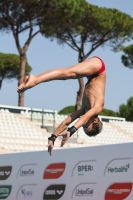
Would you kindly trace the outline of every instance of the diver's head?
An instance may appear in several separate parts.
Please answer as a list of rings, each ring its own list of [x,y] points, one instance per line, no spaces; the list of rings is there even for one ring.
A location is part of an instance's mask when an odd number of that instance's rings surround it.
[[[99,116],[93,116],[90,120],[89,119],[87,123],[83,125],[84,132],[89,136],[92,137],[90,136],[95,136],[101,132],[103,125],[103,124],[98,117]]]

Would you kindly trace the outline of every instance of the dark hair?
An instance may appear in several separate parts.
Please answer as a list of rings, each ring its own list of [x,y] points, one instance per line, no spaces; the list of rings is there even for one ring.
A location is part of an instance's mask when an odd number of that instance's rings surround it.
[[[87,135],[91,137],[94,136],[95,136],[101,132],[103,125],[103,124],[99,119],[98,117],[98,122],[97,123],[93,123],[92,125],[92,129],[89,133],[88,128],[89,127],[83,127],[84,131]]]

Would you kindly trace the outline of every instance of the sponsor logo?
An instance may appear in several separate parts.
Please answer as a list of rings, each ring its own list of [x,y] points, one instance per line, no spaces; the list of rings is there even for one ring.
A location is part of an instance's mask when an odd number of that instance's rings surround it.
[[[35,188],[36,184],[26,184],[22,186],[21,186],[18,191],[17,194],[16,198],[19,199],[25,199],[34,198]]]
[[[24,170],[20,170],[20,174],[18,175],[23,176],[34,176],[34,169],[26,169],[28,170],[22,169]]]
[[[62,185],[51,185],[48,187],[46,189],[44,193],[43,198],[44,200],[48,199],[52,199],[52,200],[56,199],[56,200],[61,198],[63,195],[64,194],[66,185],[64,184],[60,184]]]
[[[0,167],[0,180],[4,180],[8,179],[10,175],[12,170],[12,166],[4,166]]]
[[[43,177],[45,179],[56,179],[60,177],[61,177],[65,170],[66,164],[67,163],[53,163],[55,164],[51,164],[45,169]]]
[[[21,192],[25,198],[28,198],[33,196],[33,192],[31,190],[27,190],[24,188],[20,190],[22,191]]]
[[[35,172],[36,166],[38,164],[29,164],[25,165],[21,166],[22,167],[18,170],[17,177],[17,178],[20,177],[27,177],[31,176],[31,177],[35,176]]]
[[[0,188],[0,199],[4,199],[8,198],[11,192],[12,186],[10,185],[1,185]]]
[[[94,196],[94,192],[96,189],[96,183],[81,183],[75,187],[72,193],[71,199],[78,197],[84,197],[88,198],[88,196]]]
[[[132,188],[132,183],[116,183],[112,185],[107,189],[105,196],[105,200],[113,200],[111,199],[119,200],[123,200],[127,198],[131,192]]]
[[[84,176],[86,172],[89,172],[93,171],[93,166],[91,165],[79,165],[78,168],[78,176]]]
[[[124,166],[116,167],[108,167],[107,171],[108,173],[121,172],[128,172],[129,167],[130,169],[130,164],[129,163]]]
[[[130,168],[131,163],[130,162],[131,158],[116,158],[118,159],[114,159],[110,161],[109,162],[106,166],[104,172],[104,177],[106,173],[107,174],[115,174],[115,173],[119,174],[124,173],[128,173],[128,171],[129,171],[131,167]]]
[[[85,189],[81,188],[76,188],[75,195],[78,196],[92,196],[93,194],[93,189],[89,188],[83,188]]]
[[[94,172],[94,164],[91,163],[97,160],[89,160],[91,161],[87,160],[89,161],[82,161],[76,164],[74,168],[73,169],[72,174],[72,178],[75,174],[75,176],[79,175],[77,176],[85,176],[89,175],[89,177],[92,172],[93,170]]]

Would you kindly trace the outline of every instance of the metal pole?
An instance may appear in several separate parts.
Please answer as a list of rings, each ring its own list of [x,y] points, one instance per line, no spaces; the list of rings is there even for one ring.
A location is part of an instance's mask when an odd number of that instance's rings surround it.
[[[32,107],[31,109],[31,122],[32,120]]]
[[[44,125],[44,109],[42,109],[42,126],[41,126],[43,129]]]
[[[53,134],[55,130],[55,115],[56,111],[53,111],[53,118],[54,116],[53,125]]]

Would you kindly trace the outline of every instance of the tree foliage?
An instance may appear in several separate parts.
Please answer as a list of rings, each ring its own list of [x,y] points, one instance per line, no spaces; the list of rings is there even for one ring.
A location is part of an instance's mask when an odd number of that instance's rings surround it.
[[[57,113],[61,114],[69,114],[75,111],[75,106],[68,106],[64,108]]]
[[[57,38],[59,43],[66,42],[72,49],[77,51],[79,55],[79,62],[84,60],[82,58],[86,59],[95,49],[101,45],[105,44],[106,42],[114,49],[121,46],[132,34],[133,32],[133,18],[127,14],[123,13],[116,9],[103,8],[86,3],[82,3],[82,8],[79,14],[79,10],[72,15],[66,18],[63,18],[60,22],[60,26],[55,26],[51,27],[50,31],[46,33],[46,36],[51,36],[49,37]],[[84,49],[85,45],[88,45],[88,50]]]
[[[104,108],[100,114],[98,115],[106,116],[119,117],[119,113],[112,110],[111,110]]]
[[[124,53],[121,58],[122,62],[123,63],[125,67],[127,67],[131,69],[133,68],[133,44],[130,45],[126,47],[124,47],[123,52]]]
[[[16,79],[18,80],[20,69],[20,57],[18,55],[14,54],[8,54],[0,53],[0,89],[2,85],[2,81],[5,79]],[[28,76],[32,69],[28,64],[29,63],[26,63],[26,70],[25,72],[26,76],[27,74]]]
[[[120,117],[122,117],[126,118],[127,121],[133,121],[133,97],[130,97],[127,101],[127,103],[125,104],[120,105],[119,109],[119,113]]]

